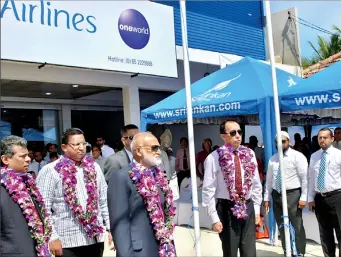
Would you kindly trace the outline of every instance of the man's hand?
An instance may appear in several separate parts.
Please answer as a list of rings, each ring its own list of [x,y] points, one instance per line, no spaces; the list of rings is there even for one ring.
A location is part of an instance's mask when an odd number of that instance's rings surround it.
[[[53,241],[49,243],[49,247],[51,254],[52,254],[56,256],[62,256],[63,254],[61,241],[60,240],[56,240],[54,241]]]
[[[108,232],[108,242],[110,249],[111,250],[115,251],[116,250],[115,245],[114,245],[112,236],[110,232]]]
[[[260,215],[255,215],[255,224],[258,225],[260,223],[261,219]]]
[[[302,209],[305,208],[306,204],[306,201],[299,201],[298,206],[298,208]]]
[[[264,205],[266,212],[269,212],[270,208],[270,201],[266,201],[265,200]]]
[[[309,202],[309,210],[313,212],[315,211],[315,202]]]
[[[217,233],[221,233],[223,229],[223,226],[221,222],[218,222],[214,224],[213,227],[214,231],[219,232]]]

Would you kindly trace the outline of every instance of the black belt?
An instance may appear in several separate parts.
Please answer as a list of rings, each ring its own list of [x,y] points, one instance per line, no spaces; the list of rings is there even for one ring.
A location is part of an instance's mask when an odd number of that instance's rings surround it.
[[[328,197],[336,194],[341,193],[341,189],[338,189],[336,190],[324,193],[317,193],[317,195],[319,195],[323,197]]]
[[[228,204],[232,205],[236,204],[232,201],[231,200],[218,198],[217,201],[219,203],[224,204]],[[251,198],[250,198],[246,200],[246,204],[248,204],[251,200]]]
[[[286,192],[287,194],[293,192],[297,190],[301,190],[300,186],[299,188],[297,188],[286,190]],[[282,194],[276,190],[272,190],[274,191],[280,195]]]

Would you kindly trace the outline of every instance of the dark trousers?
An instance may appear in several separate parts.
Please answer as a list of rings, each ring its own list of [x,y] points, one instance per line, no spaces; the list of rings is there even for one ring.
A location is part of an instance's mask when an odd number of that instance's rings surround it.
[[[341,257],[341,191],[337,192],[335,191],[330,193],[325,196],[318,194],[315,197],[315,212],[319,226],[319,228],[321,243],[324,254],[325,257],[336,257],[336,245],[334,235],[334,230],[335,230],[338,242],[339,252],[339,257]]]
[[[98,243],[94,244],[85,246],[70,248],[63,248],[63,253],[62,257],[101,257],[103,256],[104,248],[104,243]]]
[[[180,188],[182,180],[186,178],[190,177],[190,170],[181,170],[183,171],[179,171],[177,174],[179,188]]]
[[[297,252],[301,254],[305,254],[306,250],[306,237],[305,230],[303,224],[302,213],[302,209],[298,208],[298,204],[301,196],[301,188],[297,188],[299,189],[287,190],[287,199],[288,215],[289,221],[293,227],[295,231],[295,239]],[[279,229],[282,245],[283,249],[285,253],[285,239],[284,226],[280,227],[283,223],[283,217],[282,199],[281,195],[276,190],[272,190],[272,197],[274,206],[273,210],[277,225]]]
[[[222,243],[223,255],[225,257],[237,257],[238,253],[238,248],[240,253],[240,257],[256,257],[255,229],[255,214],[252,200],[247,203],[247,212],[248,216],[246,220],[241,219],[237,219],[233,214],[231,209],[234,205],[234,203],[228,200],[220,199],[219,198],[216,206],[218,215],[223,225],[223,231],[219,235]]]

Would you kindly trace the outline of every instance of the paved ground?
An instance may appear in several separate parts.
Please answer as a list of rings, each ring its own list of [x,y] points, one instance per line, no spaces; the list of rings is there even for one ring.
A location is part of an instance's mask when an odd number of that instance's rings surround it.
[[[178,257],[196,256],[195,251],[193,240],[194,233],[193,229],[189,229],[184,227],[176,227],[175,234],[175,242],[177,250]],[[217,256],[222,256],[221,243],[217,233],[212,231],[203,229],[201,232],[201,247],[202,257]],[[283,256],[282,248],[269,245],[269,240],[267,239],[257,241],[257,257],[272,257]],[[306,257],[323,257],[321,246],[313,242],[309,241],[307,244],[307,252]],[[115,256],[115,253],[107,248],[104,254],[105,257],[110,257]]]

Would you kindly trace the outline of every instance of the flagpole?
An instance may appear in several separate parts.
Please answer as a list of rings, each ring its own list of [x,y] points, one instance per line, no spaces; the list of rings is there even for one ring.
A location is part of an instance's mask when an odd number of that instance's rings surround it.
[[[200,232],[199,212],[198,199],[198,192],[196,174],[195,158],[194,135],[193,123],[192,102],[191,90],[190,69],[189,65],[188,42],[187,34],[186,1],[184,0],[180,0],[180,11],[181,19],[182,35],[183,57],[184,72],[185,84],[186,95],[187,113],[187,122],[189,142],[190,167],[191,175],[192,201],[192,205],[194,220],[195,239],[196,255],[197,257],[201,257]]]
[[[280,169],[281,175],[281,185],[283,217],[284,228],[285,236],[285,242],[286,256],[289,257],[291,256],[291,246],[289,225],[286,190],[285,179],[285,173],[283,167],[283,157],[281,132],[280,111],[279,104],[277,83],[275,63],[274,58],[274,51],[272,30],[272,26],[270,6],[270,0],[264,0],[265,11],[266,19],[266,30],[270,61],[271,65],[272,78],[273,90],[273,94],[275,113],[276,126],[277,136],[277,143],[279,158]]]

